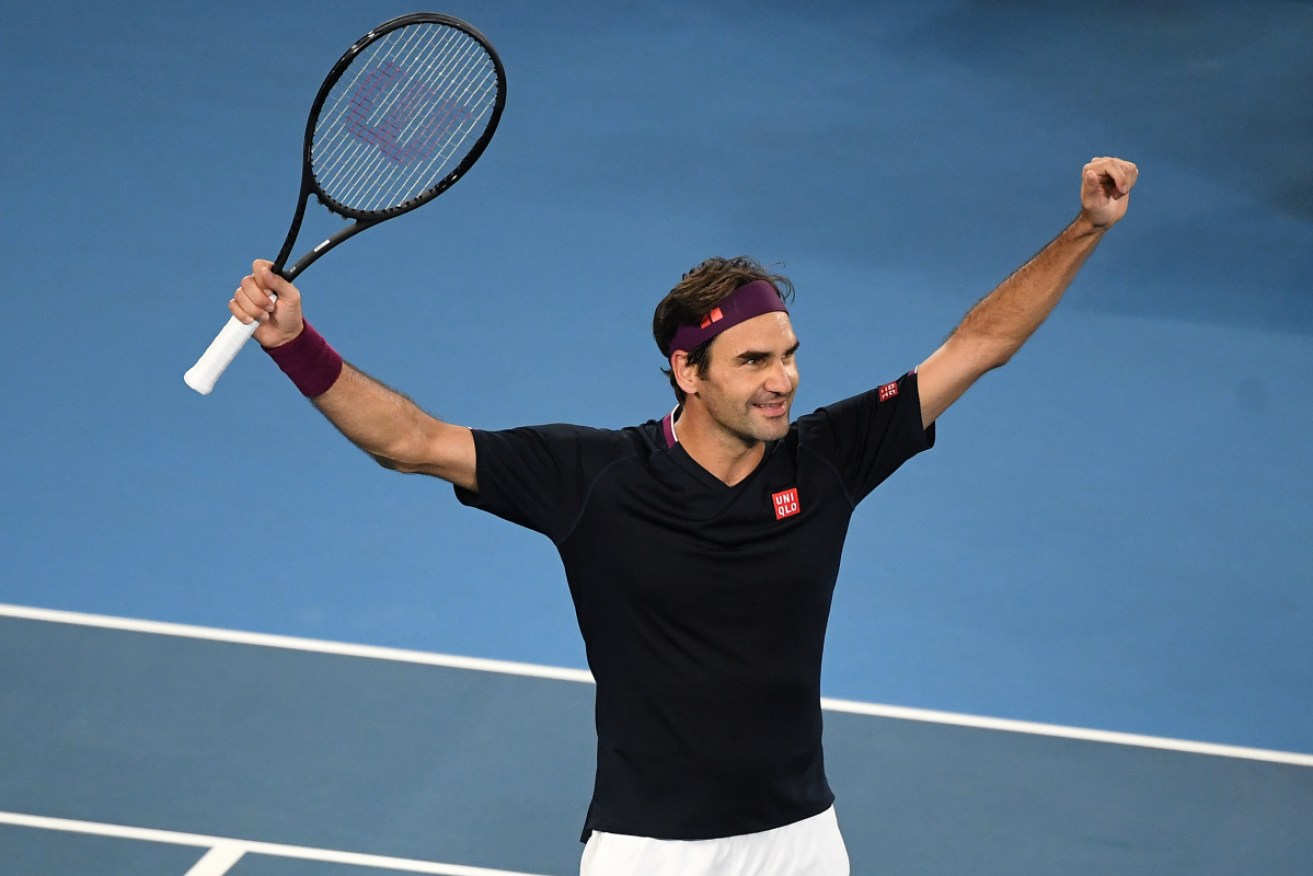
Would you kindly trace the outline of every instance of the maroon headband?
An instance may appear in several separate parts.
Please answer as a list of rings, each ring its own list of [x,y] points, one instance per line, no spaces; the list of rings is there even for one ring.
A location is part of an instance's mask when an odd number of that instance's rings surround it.
[[[755,280],[737,288],[706,315],[699,324],[686,324],[679,327],[665,351],[668,357],[678,350],[691,351],[732,327],[757,316],[772,312],[788,312],[785,304],[773,284],[766,280]]]

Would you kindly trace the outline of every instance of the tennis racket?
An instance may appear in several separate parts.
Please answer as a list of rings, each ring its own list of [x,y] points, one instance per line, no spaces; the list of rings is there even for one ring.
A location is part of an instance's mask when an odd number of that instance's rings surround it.
[[[497,127],[505,102],[505,73],[496,51],[482,34],[460,19],[436,13],[415,13],[389,20],[362,37],[334,64],[313,102],[305,132],[301,188],[294,218],[272,269],[290,281],[332,248],[362,231],[429,202],[456,183],[482,154]],[[183,379],[192,389],[206,395],[259,324],[244,324],[233,316]],[[351,221],[287,267],[311,194],[331,212]]]

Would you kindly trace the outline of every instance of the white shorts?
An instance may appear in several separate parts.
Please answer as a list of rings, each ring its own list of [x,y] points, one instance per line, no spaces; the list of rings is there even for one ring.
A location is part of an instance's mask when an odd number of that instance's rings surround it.
[[[821,814],[778,828],[762,832],[707,840],[663,840],[594,831],[587,842],[581,859],[580,876],[850,876],[849,860],[832,806]]]

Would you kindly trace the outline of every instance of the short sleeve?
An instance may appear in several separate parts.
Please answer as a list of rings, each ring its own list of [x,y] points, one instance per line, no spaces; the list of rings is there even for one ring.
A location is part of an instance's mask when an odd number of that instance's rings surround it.
[[[911,457],[933,446],[935,438],[935,425],[923,428],[916,374],[914,370],[895,381],[825,407],[799,420],[800,447],[823,457],[838,473],[854,505],[864,498]]]
[[[496,431],[474,430],[478,491],[474,492],[455,487],[456,498],[463,504],[486,511],[511,522],[541,533],[559,543],[572,528],[582,509],[590,485],[600,470],[623,451],[624,443],[617,432],[558,424]]]

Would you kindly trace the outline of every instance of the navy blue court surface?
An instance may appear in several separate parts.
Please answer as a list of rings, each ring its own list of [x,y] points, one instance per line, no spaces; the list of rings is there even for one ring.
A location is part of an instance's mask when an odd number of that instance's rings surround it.
[[[426,655],[0,606],[0,667],[7,681],[0,710],[0,874],[359,876],[397,872],[484,876],[577,873],[577,832],[589,794],[591,687],[581,673]],[[826,702],[827,758],[855,873],[942,874],[1301,874],[1313,859],[1313,832],[1306,830],[1313,791],[1313,756],[894,710],[843,701]]]
[[[795,280],[801,413],[889,381],[927,357],[970,306],[1072,219],[1081,165],[1094,155],[1122,155],[1142,168],[1129,210],[1025,349],[940,418],[937,447],[902,467],[854,516],[824,654],[828,764],[856,874],[1313,874],[1313,331],[1313,4],[1304,0],[1049,2],[850,0],[455,0],[441,7],[484,30],[507,63],[508,103],[497,136],[472,172],[430,206],[352,239],[299,278],[309,318],[347,358],[449,421],[487,429],[556,421],[615,428],[665,415],[673,402],[649,333],[653,305],[686,269],[709,255],[752,255]],[[572,873],[592,773],[591,689],[563,575],[548,541],[457,505],[445,484],[383,472],[339,437],[257,350],[246,350],[207,398],[180,379],[228,316],[223,304],[253,259],[275,253],[293,208],[306,108],[332,61],[371,25],[417,8],[397,0],[229,0],[223,4],[47,2],[5,4],[0,234],[8,325],[0,354],[0,876]],[[309,237],[334,226],[320,211]]]

